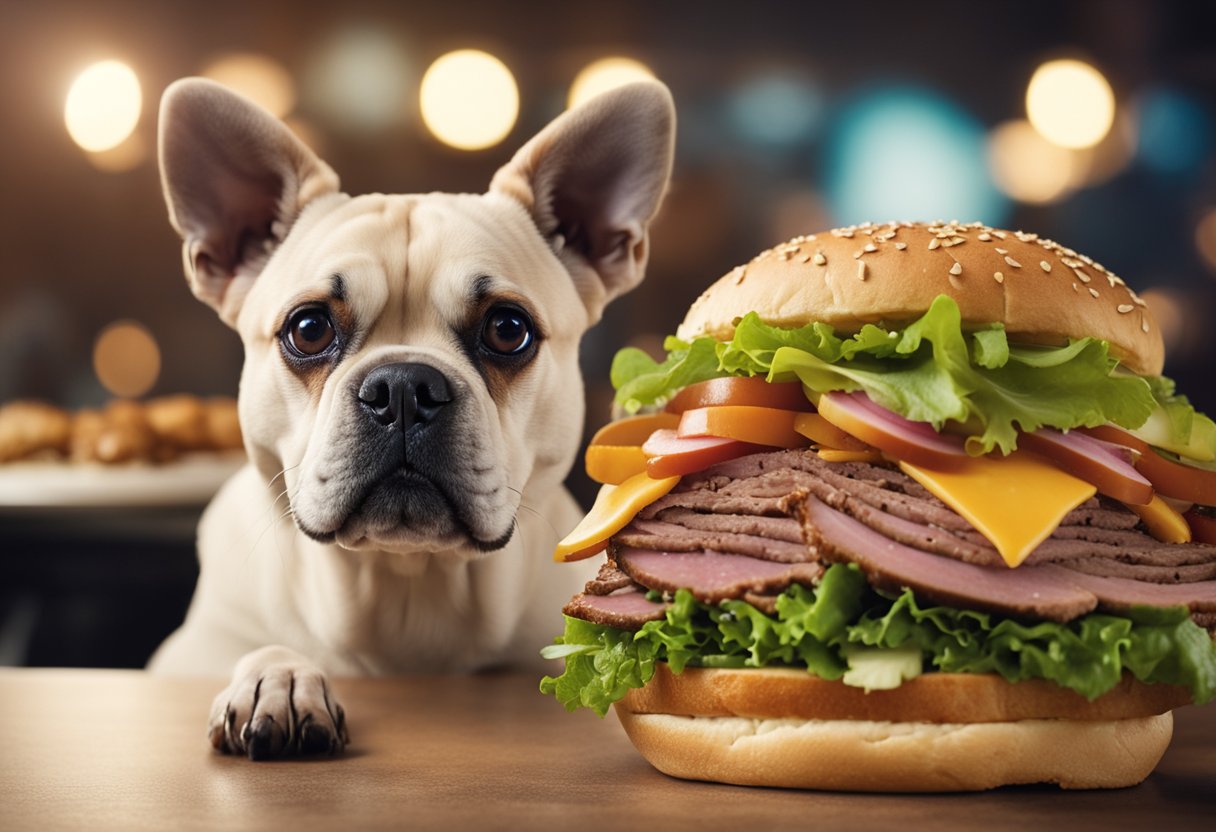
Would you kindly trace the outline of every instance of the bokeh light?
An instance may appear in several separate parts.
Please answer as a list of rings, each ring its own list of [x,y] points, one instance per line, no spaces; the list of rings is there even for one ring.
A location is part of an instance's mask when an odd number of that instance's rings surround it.
[[[578,73],[571,85],[568,97],[568,106],[572,108],[584,103],[594,97],[615,88],[637,81],[652,79],[656,76],[649,67],[639,61],[626,57],[615,56],[604,58],[591,63]]]
[[[483,51],[467,49],[444,54],[428,68],[421,81],[420,104],[423,121],[434,136],[444,143],[462,150],[476,150],[493,146],[507,136],[514,125],[519,112],[519,95],[514,76],[501,60]]]
[[[1202,104],[1184,93],[1172,89],[1158,88],[1139,96],[1136,109],[1139,132],[1138,158],[1150,169],[1164,173],[1184,173],[1198,169],[1212,151],[1213,137],[1212,117]]]
[[[208,64],[202,71],[203,76],[219,82],[250,99],[281,119],[294,109],[296,101],[296,89],[290,73],[278,62],[264,55],[253,53],[234,53],[221,56]]]
[[[750,142],[765,147],[789,147],[812,138],[821,119],[824,105],[822,93],[806,78],[792,72],[770,72],[753,77],[735,89],[727,100],[727,114],[733,129]]]
[[[994,182],[1005,194],[1019,201],[1034,204],[1044,204],[1058,200],[1068,193],[1077,175],[1078,160],[1073,152],[1048,141],[1039,134],[1028,121],[1019,119],[1005,122],[993,129],[988,138],[988,163]]]
[[[155,383],[160,373],[161,361],[160,352],[156,340],[143,324],[129,320],[120,320],[107,325],[97,337],[93,351],[93,365],[98,379],[105,389],[114,396],[125,397],[138,397],[148,392]]]
[[[1183,346],[1187,332],[1187,322],[1185,312],[1186,305],[1183,297],[1176,290],[1160,287],[1154,287],[1139,293],[1160,328],[1167,356],[1176,352]]]
[[[980,220],[997,225],[1005,219],[1009,203],[991,181],[986,164],[985,132],[973,117],[937,93],[916,88],[896,87],[874,91],[849,104],[836,121],[828,138],[825,165],[828,202],[835,220],[844,224],[872,221],[956,218],[962,221]]]
[[[1195,237],[1196,248],[1209,268],[1216,272],[1216,207],[1212,207],[1204,214],[1196,226]]]
[[[385,30],[364,26],[350,26],[339,30],[318,51],[304,73],[303,94],[311,109],[324,119],[328,128],[345,132],[376,132],[404,123],[412,109],[415,80],[407,55],[399,40]]]
[[[142,108],[142,92],[137,76],[131,68],[121,62],[110,60],[91,65],[76,78],[69,91],[64,109],[66,129],[73,140],[86,151],[101,152],[116,147],[131,135],[138,123]]]
[[[1063,59],[1050,61],[1037,68],[1029,82],[1026,94],[1026,111],[1031,124],[1049,141],[1066,148],[1081,148],[1093,146],[1103,139],[1111,128],[1115,112],[1115,98],[1109,82],[1096,68],[1082,61]]]

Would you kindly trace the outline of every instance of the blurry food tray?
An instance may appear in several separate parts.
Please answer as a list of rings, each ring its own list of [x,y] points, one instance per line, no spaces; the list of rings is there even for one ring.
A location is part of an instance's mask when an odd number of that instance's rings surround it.
[[[67,507],[87,508],[202,505],[209,501],[223,483],[243,465],[246,459],[242,452],[193,454],[165,464],[134,463],[107,465],[93,463],[78,464],[56,461],[31,461],[0,464],[0,508]]]

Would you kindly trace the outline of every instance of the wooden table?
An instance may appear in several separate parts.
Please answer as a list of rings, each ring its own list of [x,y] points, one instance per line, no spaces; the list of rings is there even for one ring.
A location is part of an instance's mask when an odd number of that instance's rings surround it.
[[[1192,829],[1209,828],[1216,817],[1216,705],[1178,711],[1174,743],[1156,772],[1138,788],[1109,792],[1064,792],[1048,787],[1015,787],[977,795],[876,796],[755,789],[679,781],[653,771],[632,749],[613,717],[601,721],[590,713],[565,714],[555,702],[538,694],[531,675],[338,680],[349,715],[353,744],[340,758],[257,763],[213,753],[204,740],[204,717],[219,682],[157,678],[135,671],[0,670],[0,829],[179,830],[201,829],[358,830],[388,828],[467,830],[728,830],[917,828],[922,829],[1167,829],[1170,822],[1190,822]]]

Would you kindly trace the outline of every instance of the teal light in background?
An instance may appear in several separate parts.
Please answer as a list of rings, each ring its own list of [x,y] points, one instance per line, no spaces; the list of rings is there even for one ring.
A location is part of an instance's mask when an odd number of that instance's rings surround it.
[[[987,170],[985,132],[977,120],[948,99],[931,91],[913,87],[888,87],[871,91],[847,104],[834,121],[826,143],[822,175],[832,215],[837,223],[852,224],[866,221],[956,219],[963,222],[978,220],[998,226],[1007,218],[1011,204],[996,188]]]
[[[799,74],[790,72],[771,72],[751,77],[731,93],[727,103],[727,116],[734,130],[751,143],[770,148],[785,148],[809,141],[817,131],[823,111],[823,96],[810,80]]]
[[[1212,151],[1213,131],[1212,117],[1204,107],[1190,96],[1175,90],[1160,88],[1145,93],[1140,99],[1138,109],[1138,159],[1149,168],[1160,173],[1185,173],[1197,170]]]

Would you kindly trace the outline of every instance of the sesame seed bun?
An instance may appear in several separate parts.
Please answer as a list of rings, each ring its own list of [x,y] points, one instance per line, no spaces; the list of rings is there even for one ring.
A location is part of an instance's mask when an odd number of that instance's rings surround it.
[[[970,791],[1023,783],[1055,783],[1065,788],[1113,788],[1134,785],[1149,775],[1164,753],[1172,736],[1172,708],[1190,701],[1185,690],[1171,686],[1142,684],[1130,679],[1093,702],[1048,682],[1007,683],[997,675],[927,673],[894,690],[868,692],[787,669],[688,669],[676,676],[662,664],[646,687],[630,692],[615,709],[634,746],[659,770],[676,777],[748,785],[877,792]]]
[[[685,340],[705,335],[719,339],[730,338],[737,318],[754,310],[769,324],[790,328],[818,320],[844,331],[854,331],[865,323],[909,321],[924,313],[937,295],[945,294],[957,301],[966,324],[1003,323],[1012,340],[1024,343],[1063,344],[1069,339],[1090,336],[1106,340],[1123,365],[1142,375],[1159,375],[1163,369],[1164,349],[1160,330],[1144,302],[1122,280],[1086,256],[1037,235],[992,228],[979,224],[890,223],[850,227],[799,237],[761,253],[748,264],[737,267],[708,288],[692,306],[676,334]]]

